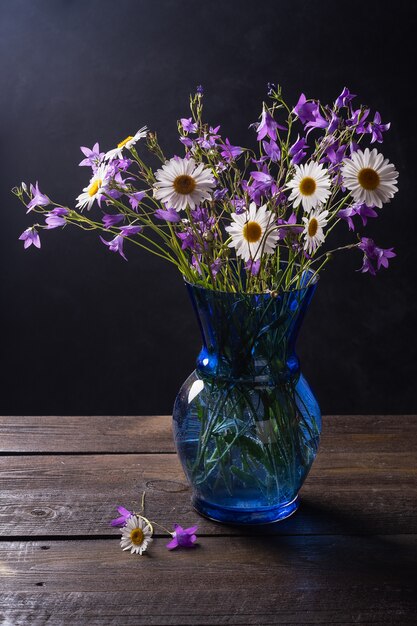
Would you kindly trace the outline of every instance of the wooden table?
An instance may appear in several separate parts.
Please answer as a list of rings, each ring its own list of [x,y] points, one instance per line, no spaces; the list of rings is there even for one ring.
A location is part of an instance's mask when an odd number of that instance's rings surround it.
[[[173,447],[169,417],[0,417],[0,623],[4,626],[55,624],[139,625],[286,624],[417,624],[417,491],[416,476],[417,416],[330,416],[325,418],[321,450],[302,492],[302,505],[293,518],[268,527],[243,529],[220,525],[199,517],[190,506],[190,493]],[[170,528],[175,521],[185,526],[199,524],[199,546],[192,550],[167,551],[164,533],[158,533],[149,552],[141,557],[120,551],[118,530],[108,526],[118,504],[139,508],[141,493],[146,489],[146,516]]]

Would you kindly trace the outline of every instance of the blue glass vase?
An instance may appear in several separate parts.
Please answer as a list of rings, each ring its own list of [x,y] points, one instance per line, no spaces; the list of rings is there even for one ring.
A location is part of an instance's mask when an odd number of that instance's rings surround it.
[[[286,518],[297,509],[299,491],[317,454],[321,425],[320,409],[310,387],[301,373],[299,361],[295,353],[295,343],[302,320],[316,287],[314,283],[296,290],[261,294],[230,293],[211,290],[186,283],[200,326],[203,344],[195,369],[182,386],[176,399],[173,414],[174,434],[177,451],[193,493],[193,506],[202,515],[224,523],[247,524],[271,523]]]

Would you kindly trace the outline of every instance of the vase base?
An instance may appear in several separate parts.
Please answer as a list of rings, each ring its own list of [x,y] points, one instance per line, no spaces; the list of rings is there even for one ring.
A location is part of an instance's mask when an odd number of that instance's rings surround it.
[[[240,525],[257,525],[274,523],[285,519],[292,515],[297,509],[299,505],[298,495],[293,501],[285,504],[272,507],[267,507],[260,509],[242,509],[238,510],[233,508],[223,507],[213,504],[196,497],[193,498],[193,506],[198,513],[211,520],[225,524]]]

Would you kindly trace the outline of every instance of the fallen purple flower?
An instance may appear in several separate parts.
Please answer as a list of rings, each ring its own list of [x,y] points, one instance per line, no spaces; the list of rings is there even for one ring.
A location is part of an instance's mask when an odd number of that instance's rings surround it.
[[[110,521],[111,526],[124,526],[128,520],[133,514],[133,513],[129,511],[122,506],[119,506],[117,509],[121,516]]]
[[[196,532],[199,526],[195,526],[185,529],[183,529],[179,524],[174,524],[173,539],[166,545],[167,549],[171,550],[179,547],[192,548],[197,539]]]

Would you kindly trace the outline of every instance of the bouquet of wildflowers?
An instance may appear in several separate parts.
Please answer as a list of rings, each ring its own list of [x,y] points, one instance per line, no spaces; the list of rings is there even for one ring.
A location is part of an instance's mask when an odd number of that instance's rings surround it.
[[[257,149],[234,145],[228,137],[222,138],[219,126],[212,126],[203,119],[203,91],[200,86],[190,100],[191,115],[177,122],[182,154],[167,158],[155,133],[143,128],[119,142],[115,148],[103,153],[97,142],[92,149],[81,147],[84,157],[79,165],[91,168],[91,177],[73,207],[57,203],[40,191],[38,183],[16,187],[13,191],[31,213],[40,215],[40,219],[20,235],[26,249],[32,244],[40,248],[40,231],[75,225],[85,230],[97,231],[103,244],[126,259],[126,246],[136,245],[174,264],[188,282],[210,289],[236,293],[278,292],[298,288],[304,275],[312,282],[329,261],[334,250],[325,249],[326,237],[342,221],[354,232],[360,219],[364,227],[395,194],[398,174],[394,166],[374,147],[365,147],[366,143],[379,144],[390,125],[382,123],[378,111],[372,116],[367,106],[352,104],[356,96],[346,88],[330,106],[302,95],[294,107],[285,103],[280,86],[268,85],[268,102],[263,103],[259,121],[249,126],[257,141]],[[367,237],[355,235],[353,241],[335,250],[358,249],[363,255],[361,271],[373,274],[395,256],[392,248],[382,249]]]

